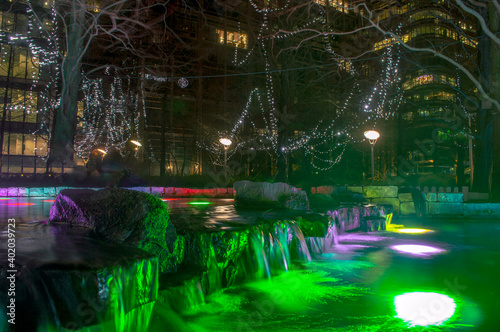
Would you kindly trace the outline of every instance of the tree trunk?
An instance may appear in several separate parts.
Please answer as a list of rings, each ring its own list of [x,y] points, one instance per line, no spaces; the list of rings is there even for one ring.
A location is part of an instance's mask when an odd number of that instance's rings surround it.
[[[161,125],[161,144],[160,167],[160,177],[163,177],[165,175],[166,161],[166,121],[168,108],[167,105],[168,101],[167,94],[165,91],[164,96],[162,102],[162,108],[160,117]]]
[[[277,132],[278,137],[277,141],[278,145],[277,158],[277,172],[275,176],[275,182],[283,182],[288,183],[288,157],[287,152],[282,148],[286,146],[288,137],[286,121],[287,115],[287,108],[286,104],[283,108],[283,112],[281,116],[281,120],[278,126],[278,134]]]
[[[492,167],[493,159],[493,120],[491,108],[486,106],[485,103],[481,103],[478,113],[478,122],[479,141],[477,145],[475,160],[473,191],[481,192],[491,192]],[[481,30],[479,42],[479,57],[480,79],[485,90],[491,95],[492,91],[491,73],[492,67],[492,54],[490,44],[494,42]],[[486,21],[489,23],[488,10],[484,9],[479,10]]]
[[[500,201],[500,126],[500,119],[498,114],[493,116],[493,126],[494,130],[493,135],[493,159],[492,182],[491,192],[493,200]],[[491,67],[490,74],[492,93],[492,97],[496,100],[500,100],[500,45],[490,41],[490,51]],[[499,32],[499,14],[494,5],[492,0],[488,2],[489,20],[489,26],[491,31],[497,36]],[[495,110],[497,114],[499,110]]]
[[[54,162],[61,163],[61,166],[73,166],[74,140],[76,129],[76,121],[78,109],[77,105],[78,99],[78,94],[81,83],[81,60],[83,49],[83,30],[81,22],[83,22],[85,12],[72,1],[71,19],[67,40],[67,53],[63,61],[61,68],[62,81],[61,92],[61,101],[54,124],[54,133],[52,139],[50,150],[49,164],[53,165]]]

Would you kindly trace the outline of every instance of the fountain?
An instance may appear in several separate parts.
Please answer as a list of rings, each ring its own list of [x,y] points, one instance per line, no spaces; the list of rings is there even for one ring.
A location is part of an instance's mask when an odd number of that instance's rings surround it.
[[[363,220],[379,220],[380,207],[373,205],[340,208],[324,214],[303,210],[304,205],[303,197],[294,192],[284,201],[286,205],[299,208],[295,210],[251,211],[239,212],[232,206],[215,207],[207,211],[208,204],[193,205],[189,214],[182,210],[169,211],[163,201],[148,194],[120,189],[96,190],[63,190],[52,205],[49,221],[20,225],[16,231],[18,250],[16,258],[16,268],[18,324],[0,326],[7,331],[48,330],[61,328],[130,331],[135,323],[136,331],[147,331],[152,314],[159,310],[165,315],[169,310],[180,311],[203,304],[207,296],[249,280],[269,280],[289,271],[296,262],[306,264],[326,249],[338,243],[338,233],[359,228]],[[6,264],[2,264],[0,271],[0,301],[7,304],[7,273]],[[8,256],[2,247],[0,251],[2,259]],[[299,204],[293,202],[293,197],[299,197]],[[0,314],[5,315],[6,308],[2,307]]]

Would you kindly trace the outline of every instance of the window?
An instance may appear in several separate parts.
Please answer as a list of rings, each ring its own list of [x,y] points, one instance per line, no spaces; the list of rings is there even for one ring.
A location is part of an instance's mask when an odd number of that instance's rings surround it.
[[[349,73],[354,72],[354,67],[353,69],[352,62],[349,60],[340,60],[339,63],[339,68],[344,70]]]
[[[335,9],[341,12],[347,13],[349,10],[349,5],[348,0],[314,0],[314,2],[318,4],[326,7],[327,6],[333,7]]]
[[[426,118],[430,116],[430,114],[428,110],[419,110],[418,113],[420,117],[424,117]]]
[[[36,136],[32,134],[27,134],[5,133],[4,135],[3,154],[32,156],[36,155],[38,156],[42,156],[47,154],[47,137],[42,137]]]
[[[238,48],[242,48],[246,49],[248,46],[248,38],[246,33],[240,32],[231,31],[227,31],[226,33],[227,37],[227,45],[234,46]],[[216,32],[218,37],[218,41],[220,44],[224,44],[225,34],[223,29],[217,29]]]
[[[381,11],[377,14],[379,16],[377,16],[380,21],[386,19],[391,16],[396,15],[401,15],[407,12],[412,6],[410,3],[406,5],[400,7],[398,6],[393,6]]]
[[[9,89],[7,92],[8,98],[6,102],[7,106],[7,117],[8,121],[34,123],[36,123],[37,100],[37,96],[36,92],[23,90]],[[4,102],[5,92],[5,88],[0,88],[0,103],[3,105],[5,101]],[[3,115],[3,107],[0,110],[0,115]]]
[[[415,23],[416,21],[430,19],[434,19],[439,18],[446,21],[447,20],[451,20],[451,16],[445,13],[435,10],[427,10],[425,11],[417,12],[417,13],[410,15],[409,22],[411,23]]]
[[[425,26],[421,26],[414,28],[409,31],[409,36],[408,41],[421,35],[430,34],[439,35],[458,41],[460,41],[465,44],[472,47],[477,47],[477,41],[464,36],[459,34],[457,30],[450,29],[446,27],[438,25],[427,25]]]
[[[0,13],[1,30],[5,32],[15,32],[14,24],[15,20],[15,16],[12,12],[2,13],[4,12]]]
[[[428,101],[431,100],[436,100],[451,101],[455,102],[456,100],[456,95],[448,92],[440,91],[439,92],[435,91],[424,96],[424,100]]]
[[[87,4],[88,10],[93,12],[98,13],[100,10],[100,1],[98,0],[87,0]]]
[[[408,90],[420,85],[435,83],[448,84],[455,87],[457,86],[456,82],[456,78],[448,76],[444,74],[423,74],[423,70],[417,72],[418,77],[410,78],[403,83],[403,89]]]
[[[374,51],[376,51],[384,48],[389,46],[398,44],[399,42],[398,40],[392,37],[391,38],[387,38],[381,41],[374,44]],[[407,34],[400,37],[400,38],[404,43],[408,42],[409,38],[409,35]]]
[[[27,48],[23,47],[1,44],[0,65],[0,76],[6,76],[10,75],[12,77],[27,79],[33,80],[38,78],[38,58],[34,57],[29,53]],[[10,73],[7,73],[9,66],[9,59],[12,60],[10,68]]]

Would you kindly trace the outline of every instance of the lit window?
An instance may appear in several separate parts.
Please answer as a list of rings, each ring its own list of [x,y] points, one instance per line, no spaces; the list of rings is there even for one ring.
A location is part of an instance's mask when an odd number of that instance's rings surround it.
[[[248,38],[246,33],[232,31],[228,31],[226,32],[227,38],[227,45],[233,46],[246,49],[248,46]],[[222,44],[224,44],[224,30],[222,29],[217,29],[216,31],[218,38],[218,42]]]
[[[438,25],[429,25],[417,27],[413,29],[409,32],[409,36],[408,41],[418,36],[428,34],[440,35],[457,41],[460,41],[465,44],[472,47],[477,47],[477,41],[466,37],[462,35],[460,37],[456,30],[452,30],[448,28]]]
[[[386,19],[391,16],[396,15],[401,15],[407,12],[412,6],[411,4],[408,4],[401,7],[397,6],[393,6],[386,9],[377,13],[377,16],[380,21]]]
[[[5,44],[1,45],[0,64],[0,76],[7,76],[25,79],[34,80],[38,78],[38,59],[30,54],[29,53],[27,48],[18,46],[12,47],[9,45]],[[10,73],[7,73],[9,66],[10,52],[13,52],[12,56],[12,60],[10,68]]]
[[[87,2],[88,10],[90,11],[97,12],[95,13],[99,12],[100,8],[100,1],[98,0],[87,0]]]
[[[348,0],[314,0],[314,2],[325,7],[329,5],[329,6],[334,8],[339,11],[346,13],[349,11],[349,5]]]
[[[340,60],[339,63],[339,68],[340,68],[344,70],[349,73],[354,71],[354,69],[350,60]]]
[[[8,121],[19,122],[32,123],[36,123],[37,99],[37,95],[35,91],[24,90],[10,89],[7,91],[8,95],[7,103],[6,101],[5,105],[8,112],[7,117]],[[0,102],[4,105],[5,88],[0,88]],[[0,111],[0,116],[3,116],[3,107]]]
[[[374,44],[374,51],[376,51],[384,48],[390,46],[394,45],[399,43],[400,42],[396,39],[392,37],[391,38],[387,38],[381,41]],[[405,43],[409,40],[409,35],[406,34],[399,38]]]

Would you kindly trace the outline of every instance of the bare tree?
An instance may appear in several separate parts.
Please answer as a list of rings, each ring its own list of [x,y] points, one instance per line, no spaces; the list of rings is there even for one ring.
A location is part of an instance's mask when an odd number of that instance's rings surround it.
[[[436,58],[441,59],[460,72],[474,85],[478,92],[478,101],[473,109],[469,108],[463,116],[468,117],[472,113],[476,113],[478,131],[475,157],[474,186],[477,191],[488,192],[492,189],[493,155],[493,127],[494,115],[500,111],[500,65],[500,39],[498,35],[498,30],[500,7],[497,0],[485,1],[476,1],[448,0],[441,5],[442,9],[454,14],[461,13],[465,16],[473,17],[480,28],[477,41],[478,57],[476,62],[469,66],[456,60],[451,53],[439,45],[423,47],[414,45],[401,36],[390,30],[379,20],[377,11],[372,11],[366,1],[359,2],[352,8],[358,8],[366,23],[365,28],[373,28],[392,40],[396,41],[405,49],[412,52],[433,54]],[[457,22],[452,22],[462,42],[476,42],[470,40],[462,27]],[[469,134],[473,134],[473,128],[468,128]]]
[[[244,110],[237,118],[233,116],[234,126],[227,133],[233,137],[238,133],[246,138],[238,137],[238,148],[251,148],[267,150],[271,155],[275,180],[288,181],[290,166],[309,168],[304,174],[309,174],[330,169],[340,161],[348,141],[352,141],[352,133],[364,126],[371,126],[376,119],[388,117],[395,105],[384,95],[370,96],[369,90],[381,83],[387,89],[396,76],[386,69],[396,67],[393,56],[387,53],[388,62],[382,66],[375,65],[380,71],[380,77],[370,85],[363,73],[364,59],[354,63],[338,46],[351,35],[359,35],[364,29],[347,32],[348,27],[358,25],[359,17],[349,14],[349,7],[343,2],[311,1],[291,1],[281,6],[275,1],[250,1],[253,8],[245,28],[249,30],[250,46],[247,51],[236,53],[235,63],[260,74],[252,76],[252,90],[248,91],[250,107],[241,106]],[[370,51],[367,47],[356,45],[356,57],[360,59]],[[365,100],[366,110],[359,112],[360,106]],[[249,128],[254,134],[252,139],[248,134]],[[398,100],[396,92],[394,101]]]
[[[74,141],[77,119],[77,104],[83,76],[92,77],[110,67],[120,68],[120,74],[134,72],[142,76],[149,70],[144,67],[148,65],[153,69],[153,64],[146,64],[146,60],[155,57],[161,56],[158,51],[152,52],[146,41],[159,31],[157,26],[164,27],[165,17],[173,13],[174,7],[167,8],[168,2],[151,0],[144,0],[131,1],[127,0],[91,2],[82,0],[68,0],[66,1],[56,1],[52,10],[51,17],[54,21],[56,26],[53,31],[47,30],[43,24],[44,18],[40,12],[28,2],[37,19],[38,24],[44,29],[46,36],[52,40],[58,53],[60,65],[60,70],[56,78],[60,80],[58,86],[58,107],[53,126],[53,133],[51,139],[49,163],[59,163],[63,166],[73,165]],[[142,60],[131,63],[124,60],[131,57]],[[130,67],[122,68],[125,64]]]
[[[436,16],[436,20],[445,20],[448,25],[454,26],[454,36],[458,38],[458,44],[477,44],[478,58],[466,51],[468,57],[465,62],[456,59],[452,50],[445,45],[432,43],[432,39],[427,39],[425,43],[416,44],[411,39],[395,30],[403,20],[414,11],[421,10],[419,6],[420,2],[400,1],[386,3],[375,1],[314,1],[315,3],[330,4],[334,6],[343,6],[347,4],[348,11],[358,16],[360,20],[355,28],[349,30],[333,31],[328,31],[311,26],[304,29],[309,35],[296,44],[295,49],[302,47],[304,43],[315,39],[348,36],[355,36],[361,40],[369,41],[354,46],[346,44],[344,48],[346,58],[356,62],[370,52],[374,51],[374,41],[386,39],[387,44],[396,44],[403,48],[405,54],[429,54],[443,61],[456,70],[477,89],[477,101],[473,102],[475,106],[467,109],[462,116],[466,119],[471,113],[476,113],[477,131],[477,141],[475,155],[476,163],[474,173],[474,185],[477,190],[486,191],[491,190],[493,143],[493,116],[500,110],[499,87],[499,53],[498,20],[500,12],[500,6],[497,0],[486,1],[460,0],[452,0],[440,1],[436,0],[422,1],[422,5],[432,5],[449,14],[444,17]],[[476,41],[470,38],[463,27],[458,23],[462,19],[466,21],[475,20],[479,29],[479,35]],[[462,126],[471,136],[475,133],[464,122]],[[430,15],[437,12],[429,11]]]

